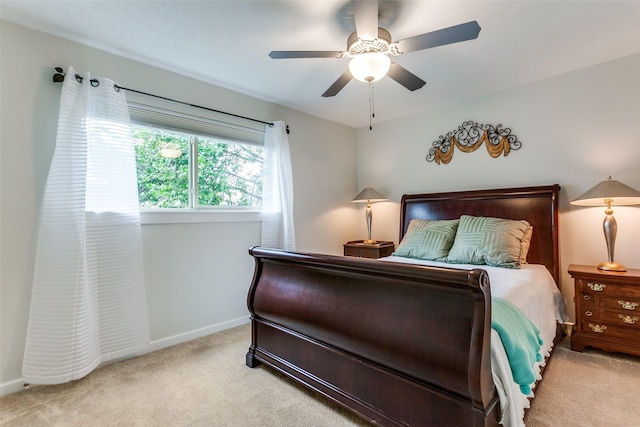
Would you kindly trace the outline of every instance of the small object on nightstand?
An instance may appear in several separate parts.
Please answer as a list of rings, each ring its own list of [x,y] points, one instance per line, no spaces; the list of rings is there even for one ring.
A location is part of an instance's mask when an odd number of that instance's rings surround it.
[[[367,224],[368,236],[367,240],[363,240],[365,244],[374,244],[378,243],[376,240],[372,239],[371,235],[372,223],[372,219],[371,202],[387,201],[387,198],[372,188],[368,187],[363,190],[353,199],[352,198],[352,202],[366,202],[367,204],[365,213],[366,217]]]
[[[393,241],[380,241],[374,244],[365,243],[363,240],[357,240],[355,241],[350,241],[344,244],[344,256],[371,258],[375,259],[392,255],[395,248]]]
[[[571,204],[585,206],[599,206],[606,205],[605,216],[603,227],[608,253],[608,261],[597,265],[598,269],[608,271],[615,271],[622,272],[626,270],[625,266],[619,263],[614,262],[614,251],[617,229],[617,224],[613,214],[612,206],[636,205],[640,205],[640,191],[634,189],[613,179],[609,176],[607,180],[601,182],[571,202]]]
[[[571,349],[582,352],[586,346],[608,351],[614,351],[632,354],[640,356],[640,269],[629,269],[625,272],[610,272],[599,269],[595,266],[575,265],[569,265],[568,273],[574,278],[575,290],[576,325],[575,331],[571,339]]]

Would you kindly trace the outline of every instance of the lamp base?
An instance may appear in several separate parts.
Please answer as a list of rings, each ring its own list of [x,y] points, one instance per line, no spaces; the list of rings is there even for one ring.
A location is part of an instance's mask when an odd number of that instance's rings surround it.
[[[605,262],[598,265],[597,268],[600,270],[619,272],[623,272],[627,271],[626,267],[624,265],[614,262]]]
[[[365,239],[367,240],[363,240],[363,244],[369,245],[373,245],[379,243],[376,240],[372,239]]]

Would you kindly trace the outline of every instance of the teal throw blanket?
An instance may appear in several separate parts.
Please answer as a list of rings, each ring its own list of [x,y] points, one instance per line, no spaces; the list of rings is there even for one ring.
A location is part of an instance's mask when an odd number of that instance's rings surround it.
[[[542,361],[540,350],[542,342],[539,329],[516,307],[503,299],[492,297],[492,328],[498,332],[503,343],[512,372],[514,380],[519,385],[522,392],[527,396],[531,391],[531,385],[537,380],[533,367],[536,362]]]

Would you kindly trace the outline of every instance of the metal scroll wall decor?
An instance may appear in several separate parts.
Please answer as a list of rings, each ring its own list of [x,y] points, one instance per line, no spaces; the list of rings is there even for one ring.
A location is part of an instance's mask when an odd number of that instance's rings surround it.
[[[450,162],[453,156],[454,147],[465,153],[473,152],[484,143],[491,157],[496,158],[503,154],[507,156],[511,150],[518,150],[522,144],[518,141],[516,136],[511,134],[511,129],[507,128],[502,128],[501,124],[495,125],[481,124],[471,121],[465,121],[456,129],[449,132],[435,141],[426,158],[426,161],[446,164]]]

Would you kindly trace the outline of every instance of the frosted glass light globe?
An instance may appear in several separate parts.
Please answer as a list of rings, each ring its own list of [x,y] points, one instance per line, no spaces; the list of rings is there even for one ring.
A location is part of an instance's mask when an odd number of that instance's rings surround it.
[[[358,80],[363,82],[370,83],[381,79],[386,75],[390,67],[391,59],[386,55],[379,52],[366,52],[358,55],[352,58],[349,64],[349,69],[353,77]]]

